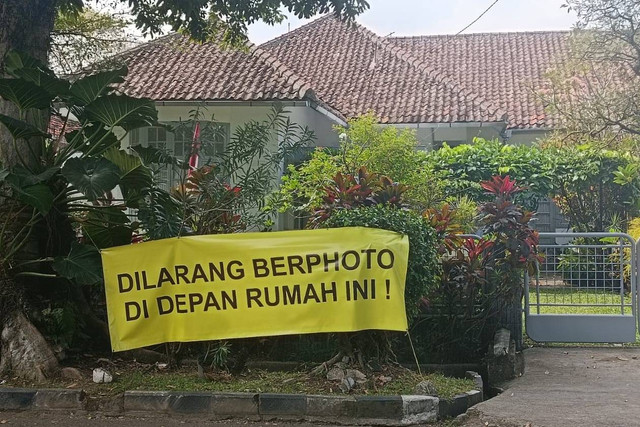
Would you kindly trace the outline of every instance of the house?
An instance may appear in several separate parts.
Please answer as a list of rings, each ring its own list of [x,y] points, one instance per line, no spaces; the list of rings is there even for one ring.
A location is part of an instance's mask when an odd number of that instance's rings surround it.
[[[345,125],[348,119],[372,111],[382,126],[408,127],[415,129],[420,149],[429,149],[445,142],[453,145],[470,141],[473,137],[498,138],[511,143],[528,144],[543,136],[557,125],[557,118],[547,112],[535,92],[545,87],[544,74],[567,54],[569,32],[489,33],[451,36],[381,37],[357,24],[349,26],[328,15],[259,46],[252,46],[246,51],[226,50],[213,43],[197,44],[178,34],[166,36],[138,47],[121,55],[129,68],[129,74],[119,89],[130,95],[151,98],[156,101],[160,120],[164,122],[183,122],[196,105],[205,105],[221,130],[219,143],[223,145],[237,126],[251,119],[264,120],[275,102],[284,104],[293,122],[307,126],[315,132],[320,146],[338,145],[338,138],[332,128],[336,124]],[[190,135],[184,133],[173,135],[161,128],[147,128],[131,133],[129,143],[162,147],[180,156],[190,143]]]

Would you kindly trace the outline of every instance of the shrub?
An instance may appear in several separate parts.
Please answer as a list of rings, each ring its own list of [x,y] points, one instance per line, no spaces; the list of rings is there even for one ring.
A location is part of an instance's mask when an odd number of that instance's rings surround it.
[[[270,202],[271,208],[283,212],[290,210],[304,216],[317,209],[323,204],[324,190],[338,172],[344,175],[356,175],[363,166],[371,173],[383,175],[392,181],[409,187],[404,199],[420,210],[431,206],[442,199],[440,187],[441,182],[425,162],[425,154],[416,150],[417,140],[413,131],[379,126],[374,116],[370,114],[349,121],[349,128],[335,127],[340,136],[340,145],[337,150],[323,148],[313,151],[309,160],[296,167],[290,165],[286,176],[282,178],[282,188],[272,195]]]
[[[481,225],[483,237],[479,239],[460,238],[452,211],[447,207],[439,211],[432,210],[424,213],[427,219],[436,229],[444,243],[440,247],[441,260],[443,269],[439,286],[425,298],[425,307],[422,320],[416,324],[416,336],[423,351],[442,360],[476,360],[481,357],[498,325],[520,330],[521,315],[519,310],[509,310],[509,306],[518,306],[521,300],[524,270],[533,268],[538,258],[537,252],[538,234],[529,226],[532,214],[513,202],[514,197],[523,190],[508,177],[497,177],[481,183],[482,187],[493,200],[480,204],[478,221]],[[514,311],[519,320],[508,317]]]
[[[594,145],[587,144],[582,146],[554,149],[549,149],[555,159],[554,174],[554,199],[562,212],[569,220],[570,226],[576,231],[606,231],[609,227],[623,220],[622,229],[626,229],[626,222],[630,217],[638,214],[637,200],[640,194],[638,170],[634,167],[637,159],[623,152],[603,149]]]
[[[405,294],[406,311],[409,321],[413,320],[417,316],[421,298],[431,292],[436,288],[440,270],[437,252],[438,243],[435,231],[423,218],[412,212],[381,204],[369,207],[360,207],[355,209],[335,211],[321,226],[326,228],[337,227],[362,226],[390,230],[404,234],[409,237],[410,249]]]
[[[427,154],[427,162],[429,166],[444,182],[445,196],[457,196],[464,194],[476,201],[487,201],[491,199],[483,190],[480,183],[490,179],[494,176],[503,176],[508,175],[515,179],[523,186],[524,190],[517,195],[517,202],[529,209],[535,209],[539,200],[549,194],[553,187],[553,159],[549,157],[549,153],[536,147],[507,145],[497,140],[487,140],[480,138],[475,138],[472,144],[463,144],[452,148],[445,145],[441,148]]]

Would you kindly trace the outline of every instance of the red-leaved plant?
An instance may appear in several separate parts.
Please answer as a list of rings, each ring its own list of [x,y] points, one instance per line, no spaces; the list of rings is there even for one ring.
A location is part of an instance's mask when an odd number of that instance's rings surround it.
[[[510,304],[517,304],[522,295],[523,271],[534,269],[539,258],[537,252],[538,234],[529,224],[534,215],[513,202],[514,196],[524,189],[508,176],[502,177],[497,176],[481,183],[487,194],[493,196],[493,200],[480,205],[478,211],[478,221],[481,226],[479,238],[460,237],[461,228],[455,224],[454,214],[446,204],[439,210],[427,210],[424,215],[441,237],[440,253],[443,272],[439,288],[432,294],[423,299],[425,313],[440,323],[431,326],[434,351],[441,356],[447,357],[462,352],[470,354],[470,358],[481,357],[500,322],[504,309]]]
[[[333,178],[331,183],[324,187],[323,205],[314,211],[308,224],[308,228],[316,228],[330,217],[335,210],[346,209],[352,209],[364,206],[372,206],[382,204],[403,208],[402,195],[409,188],[405,185],[394,182],[386,176],[370,172],[364,167],[360,167],[355,174],[345,174],[338,172]]]

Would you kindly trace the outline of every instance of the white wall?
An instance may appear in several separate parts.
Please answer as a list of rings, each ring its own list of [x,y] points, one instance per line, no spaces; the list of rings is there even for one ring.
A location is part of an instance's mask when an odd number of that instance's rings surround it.
[[[338,146],[338,137],[332,128],[336,123],[329,118],[302,102],[297,102],[292,105],[288,105],[284,107],[292,123],[308,128],[313,131],[316,138],[315,146]],[[256,105],[233,105],[228,103],[223,105],[207,105],[203,111],[204,118],[208,120],[212,117],[216,122],[229,124],[231,138],[238,127],[252,120],[261,121],[266,120],[272,111],[272,105],[263,103]],[[159,122],[166,122],[188,121],[190,111],[195,109],[198,105],[174,105],[158,103],[157,106]],[[293,219],[281,214],[276,223],[275,229],[288,229],[293,228]],[[276,150],[278,142],[275,138],[270,144],[270,149]],[[128,136],[123,142],[124,147],[129,145]]]

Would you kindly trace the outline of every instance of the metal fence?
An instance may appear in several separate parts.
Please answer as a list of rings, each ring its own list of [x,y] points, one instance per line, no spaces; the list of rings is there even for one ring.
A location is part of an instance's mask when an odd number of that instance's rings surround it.
[[[627,342],[635,340],[636,291],[636,244],[631,236],[621,233],[540,233],[542,239],[553,243],[541,244],[539,248],[544,258],[540,264],[536,276],[525,278],[525,309],[527,334],[536,341],[579,342]]]

